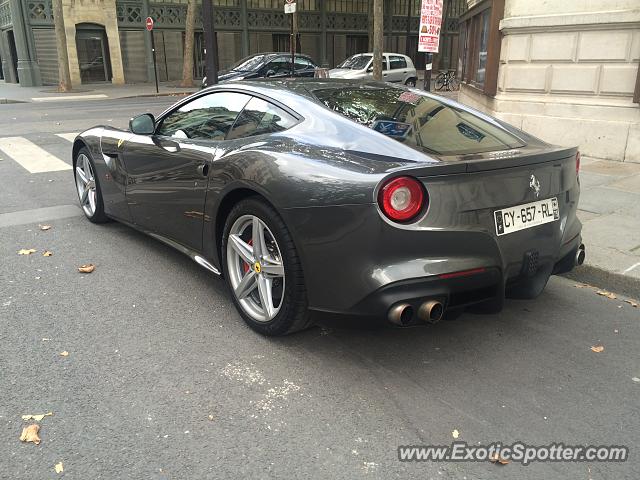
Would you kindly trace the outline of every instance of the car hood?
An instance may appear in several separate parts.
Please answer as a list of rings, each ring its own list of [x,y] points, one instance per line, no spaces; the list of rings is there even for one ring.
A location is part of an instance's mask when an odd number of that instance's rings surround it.
[[[329,77],[332,78],[355,79],[364,78],[365,74],[362,70],[355,70],[339,68],[329,70]]]

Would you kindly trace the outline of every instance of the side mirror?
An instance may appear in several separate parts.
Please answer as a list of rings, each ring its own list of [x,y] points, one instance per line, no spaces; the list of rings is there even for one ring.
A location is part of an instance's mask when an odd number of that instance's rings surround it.
[[[371,66],[366,70],[368,74],[369,73],[373,72],[373,66]]]
[[[132,133],[139,135],[152,135],[155,131],[155,120],[153,114],[145,114],[139,115],[129,120],[129,128]]]

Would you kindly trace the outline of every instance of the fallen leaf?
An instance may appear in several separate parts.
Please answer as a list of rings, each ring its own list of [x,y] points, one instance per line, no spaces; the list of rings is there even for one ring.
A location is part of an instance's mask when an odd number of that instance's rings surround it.
[[[43,256],[48,257],[52,256],[54,254],[50,251],[46,250],[43,254]]]
[[[606,298],[613,299],[617,299],[617,296],[613,293],[607,291],[599,290],[595,292],[601,296],[605,296]]]
[[[59,354],[64,357],[65,357],[69,355],[69,352],[68,351],[64,351]]]
[[[459,434],[460,435],[458,430],[456,429],[455,429],[451,432],[454,439],[455,439],[459,438]]]
[[[36,424],[33,424],[23,428],[22,435],[21,433],[20,440],[23,442],[31,442],[39,446],[41,440],[38,434],[40,426]]]
[[[211,421],[215,420],[214,419],[214,416],[212,415],[208,415],[208,419]]]
[[[586,284],[575,284],[574,287],[577,288],[586,288],[589,286]]]
[[[40,230],[45,231],[50,230],[52,227],[49,225],[39,225]]]
[[[59,474],[59,473],[63,473],[64,471],[63,463],[61,462],[60,462],[54,466],[55,472]]]
[[[631,300],[624,300],[624,301],[632,306],[632,307],[637,308],[639,307],[639,304]]]
[[[498,453],[494,453],[490,456],[489,460],[493,463],[497,463],[503,465],[509,464],[510,460],[505,459],[501,457]]]
[[[23,421],[27,421],[32,420],[39,422],[40,421],[45,417],[47,416],[51,416],[54,414],[51,412],[47,412],[49,413],[42,414],[22,415],[21,417]]]
[[[78,267],[78,271],[81,273],[90,273],[94,271],[95,269],[95,265],[91,264],[85,264]]]
[[[22,249],[17,252],[19,256],[20,255],[29,255],[36,252],[36,250],[34,249]]]
[[[600,345],[595,345],[597,346],[591,346],[591,350],[596,353],[601,353],[603,350],[604,352],[604,346]]]

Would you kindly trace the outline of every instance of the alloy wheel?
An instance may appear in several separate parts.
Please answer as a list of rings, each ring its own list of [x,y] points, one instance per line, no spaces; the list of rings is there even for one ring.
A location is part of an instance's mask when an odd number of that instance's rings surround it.
[[[259,322],[267,322],[273,319],[278,313],[283,304],[285,288],[285,271],[281,253],[274,236],[265,223],[256,216],[252,215],[243,215],[234,222],[229,232],[226,249],[226,256],[230,285],[243,311],[253,319]]]
[[[95,178],[94,172],[89,159],[83,152],[77,157],[75,172],[75,177],[77,190],[81,206],[88,217],[91,217],[95,214],[97,201],[97,196]]]

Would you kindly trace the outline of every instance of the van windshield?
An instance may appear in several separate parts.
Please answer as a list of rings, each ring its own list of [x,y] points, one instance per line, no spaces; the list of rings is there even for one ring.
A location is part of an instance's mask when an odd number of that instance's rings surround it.
[[[313,94],[328,108],[342,115],[420,151],[442,155],[459,155],[517,148],[525,146],[521,140],[498,124],[482,118],[470,112],[445,104],[433,97],[415,90],[408,90],[391,86],[362,84],[357,86],[324,87],[313,90]]]

